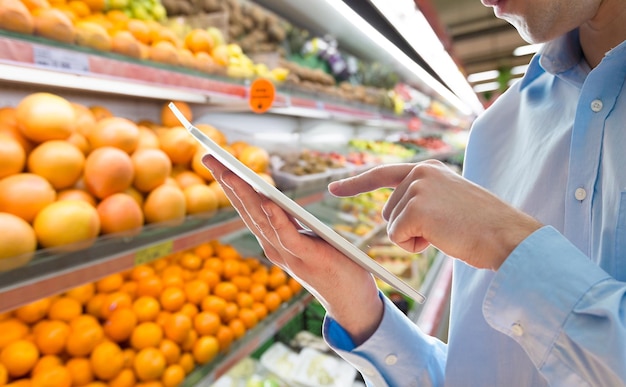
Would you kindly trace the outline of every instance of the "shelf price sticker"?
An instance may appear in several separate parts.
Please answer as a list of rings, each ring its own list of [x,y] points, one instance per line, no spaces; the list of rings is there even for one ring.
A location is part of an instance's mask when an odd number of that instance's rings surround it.
[[[274,101],[276,93],[274,84],[266,78],[258,78],[251,83],[249,94],[249,105],[252,111],[259,114],[267,112],[271,107]]]
[[[34,64],[38,66],[50,69],[67,71],[72,72],[89,72],[89,59],[86,54],[60,49],[35,45],[33,48],[34,60]]]
[[[173,241],[169,240],[164,242],[153,245],[137,251],[135,254],[134,265],[137,266],[146,264],[170,254],[173,252]]]

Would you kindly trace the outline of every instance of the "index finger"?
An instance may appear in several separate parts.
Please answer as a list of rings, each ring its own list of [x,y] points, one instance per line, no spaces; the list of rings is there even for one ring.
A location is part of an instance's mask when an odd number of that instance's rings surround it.
[[[328,186],[329,191],[332,195],[341,197],[350,196],[354,196],[366,192],[373,191],[380,188],[396,188],[406,177],[415,165],[407,163],[400,163],[396,164],[388,164],[375,167],[358,175],[332,182]]]

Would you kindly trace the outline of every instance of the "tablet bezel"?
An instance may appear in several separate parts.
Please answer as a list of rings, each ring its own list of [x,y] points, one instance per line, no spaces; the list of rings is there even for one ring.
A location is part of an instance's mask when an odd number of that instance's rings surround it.
[[[424,303],[426,297],[416,290],[376,261],[320,220],[253,171],[231,154],[220,146],[204,133],[194,126],[186,118],[178,109],[172,101],[168,106],[181,123],[195,139],[199,141],[212,156],[256,190],[267,197],[319,237],[323,239],[363,268],[395,289],[419,303]]]

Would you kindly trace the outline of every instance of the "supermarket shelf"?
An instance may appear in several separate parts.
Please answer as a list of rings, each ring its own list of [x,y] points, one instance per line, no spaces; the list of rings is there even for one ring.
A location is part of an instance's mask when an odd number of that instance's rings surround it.
[[[173,253],[185,250],[212,239],[216,239],[232,234],[245,227],[242,221],[233,210],[222,210],[210,219],[188,217],[182,224],[164,224],[147,226],[137,235],[121,235],[101,237],[90,247],[68,251],[68,246],[58,249],[47,249],[38,252],[29,264],[6,272],[0,272],[0,312],[8,311],[38,299],[62,292],[76,286],[93,281],[108,275],[129,269],[137,265],[144,264]],[[305,206],[322,199],[323,193],[315,193],[296,199],[300,205]]]
[[[135,59],[112,53],[98,51],[79,46],[60,43],[45,38],[0,31],[0,81],[68,89],[88,92],[130,96],[162,100],[177,100],[211,106],[216,110],[248,112],[249,81],[232,79],[180,67],[175,67],[145,60]],[[401,117],[377,107],[337,100],[319,93],[308,93],[285,86],[278,88],[277,94],[269,113],[301,117],[328,119],[359,124],[374,124],[383,127],[406,130],[411,117]]]
[[[303,312],[307,305],[313,300],[313,296],[305,291],[303,291],[288,302],[282,305],[280,309],[270,314],[255,327],[247,332],[243,338],[234,342],[232,346],[227,353],[218,356],[215,360],[210,363],[198,368],[188,376],[183,384],[184,387],[199,386],[210,386],[220,377],[241,360],[252,353],[279,331],[284,326],[295,317],[299,314]]]

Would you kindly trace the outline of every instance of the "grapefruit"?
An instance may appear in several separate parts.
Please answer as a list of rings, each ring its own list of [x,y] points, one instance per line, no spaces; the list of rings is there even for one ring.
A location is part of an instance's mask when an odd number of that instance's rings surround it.
[[[171,172],[172,168],[172,164],[170,159],[166,153],[159,149],[147,149],[139,149],[131,155],[131,160],[133,164],[134,170],[133,186],[138,190],[142,192],[149,192],[158,186],[164,184]]]
[[[136,149],[146,148],[159,149],[160,147],[159,141],[157,135],[153,130],[148,127],[139,125],[139,141]]]
[[[0,271],[6,271],[25,264],[32,258],[32,253],[37,249],[37,242],[34,230],[31,225],[21,218],[12,214],[0,212],[0,246],[4,246],[0,250]]]
[[[206,153],[202,148],[198,147],[192,159],[191,166],[193,171],[201,177],[208,182],[216,181],[214,177],[210,171],[202,162],[203,157]]]
[[[149,193],[144,202],[143,208],[146,222],[151,223],[180,220],[184,219],[186,212],[186,203],[185,196],[181,189],[176,186],[164,184],[158,187]]]
[[[96,207],[96,198],[92,194],[87,191],[83,189],[75,188],[69,188],[57,192],[57,201],[66,200],[81,200],[86,202],[90,204],[94,207]]]
[[[100,232],[100,224],[98,213],[94,207],[84,201],[78,200],[65,200],[55,202],[42,209],[37,215],[33,223],[33,227],[39,243],[44,248],[59,246],[63,246],[80,242],[85,242],[76,247],[84,248],[89,245]]]
[[[202,214],[208,216],[214,214],[219,207],[219,202],[218,197],[214,190],[208,186],[203,184],[195,184],[187,187],[183,190],[185,197],[187,214]]]
[[[213,126],[209,124],[203,123],[199,123],[195,126],[219,145],[222,146],[226,146],[228,142],[226,135],[221,131]]]
[[[85,157],[82,151],[73,145],[65,141],[59,140],[51,140],[40,144],[28,155],[27,165],[29,171],[47,179],[56,190],[72,187],[82,175],[85,162]]]
[[[193,137],[189,134],[185,128],[178,126],[162,131],[159,137],[160,145],[161,149],[169,156],[173,164],[185,164],[191,161],[192,158],[197,147],[196,142]]]
[[[0,182],[0,212],[5,212],[13,214],[20,217],[29,223],[32,222],[39,211],[56,200],[56,192],[50,183],[44,178],[32,173],[20,173],[3,178]]]
[[[258,173],[267,171],[269,166],[270,158],[269,154],[266,150],[262,148],[257,146],[250,145],[241,150],[239,156],[239,160],[244,164],[254,171]]]
[[[40,36],[66,43],[74,43],[76,33],[72,20],[67,14],[60,10],[55,8],[38,8],[32,12],[34,19],[34,34]]]
[[[12,137],[4,132],[0,132],[0,179],[10,175],[16,174],[22,172],[24,168],[26,160],[26,152],[20,143]]]
[[[129,154],[136,150],[139,140],[139,129],[136,124],[129,120],[121,117],[110,117],[99,120],[87,137],[93,149],[108,146],[115,147],[124,151]]]
[[[33,141],[38,143],[50,140],[66,139],[74,132],[76,115],[72,105],[65,98],[49,93],[43,92],[39,92],[28,95],[20,101],[16,108],[16,113],[18,128],[25,137]]]
[[[125,193],[116,193],[106,198],[99,203],[96,208],[98,213],[101,225],[101,232],[105,234],[122,232],[132,230],[137,230],[144,225],[144,216],[141,207],[133,197]]]
[[[34,21],[27,7],[19,0],[0,0],[0,28],[23,34],[32,34],[34,30]]]
[[[179,120],[174,115],[171,110],[168,106],[168,102],[162,106],[161,111],[161,122],[163,126],[170,127],[180,126],[181,124]],[[190,106],[186,103],[182,101],[174,101],[175,106],[177,107],[186,119],[192,122],[193,118],[193,113]]]
[[[118,192],[122,192],[131,186],[134,174],[133,168],[133,164],[129,155],[125,152],[115,147],[106,146],[94,150],[86,159],[84,171],[84,181],[88,190],[98,198],[103,199],[108,196]]]

